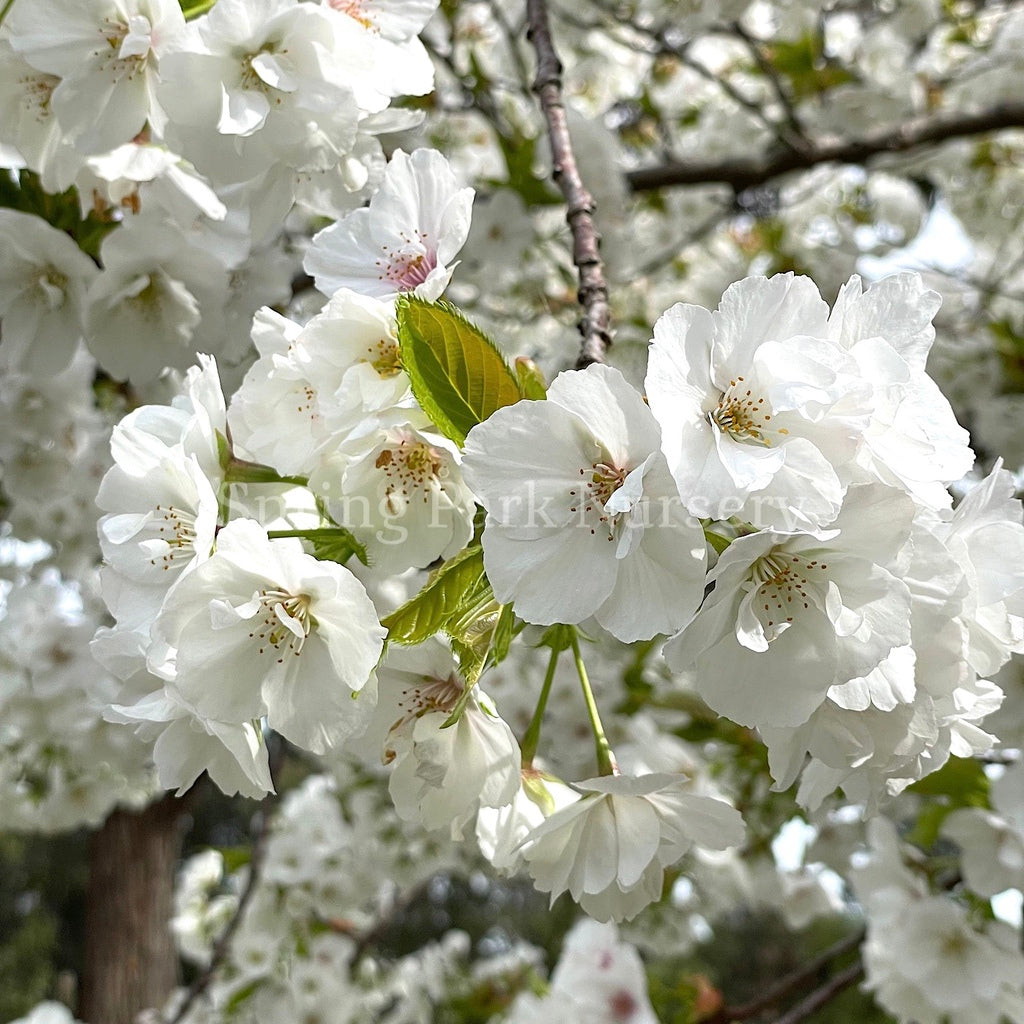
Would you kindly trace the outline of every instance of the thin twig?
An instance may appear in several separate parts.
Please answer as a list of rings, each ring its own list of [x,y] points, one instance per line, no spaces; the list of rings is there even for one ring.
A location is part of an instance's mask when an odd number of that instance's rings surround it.
[[[230,946],[261,880],[272,812],[279,798],[278,792],[270,792],[260,802],[249,867],[249,874],[233,915],[213,946],[209,963],[200,975],[195,978],[186,992],[182,1003],[166,1024],[180,1024],[210,985],[215,974],[228,955]],[[271,751],[271,776],[277,775],[284,753],[284,742],[278,742],[276,748]]]
[[[573,261],[578,270],[579,282],[578,300],[584,311],[579,326],[582,339],[576,366],[582,368],[592,363],[603,363],[611,341],[608,289],[599,250],[599,236],[593,220],[594,200],[581,181],[572,146],[562,97],[561,64],[553,45],[545,0],[527,0],[528,38],[536,51],[538,62],[533,88],[538,97],[547,125],[552,157],[553,175],[567,204],[566,219],[573,237]]]
[[[729,185],[737,192],[759,185],[788,172],[808,169],[824,163],[862,163],[877,155],[904,153],[919,147],[1006,129],[1024,127],[1024,103],[1005,103],[977,113],[945,114],[915,119],[897,127],[856,140],[820,141],[800,151],[787,148],[772,152],[760,159],[670,163],[626,173],[627,184],[636,192],[677,185],[719,183]]]
[[[757,1016],[766,1010],[772,1008],[792,993],[813,979],[834,960],[858,948],[865,938],[865,930],[861,928],[826,949],[812,959],[781,979],[764,993],[751,1001],[734,1007],[725,1007],[714,1016],[709,1024],[715,1021],[744,1021]]]
[[[863,979],[865,972],[863,964],[860,959],[833,976],[823,985],[774,1021],[774,1024],[799,1024],[827,1004],[843,991]]]
[[[789,146],[790,142],[785,136],[784,126],[778,124],[771,119],[759,102],[746,96],[736,85],[725,76],[714,71],[691,54],[689,43],[677,46],[671,42],[663,28],[654,37],[659,53],[672,57],[716,87],[736,104],[749,112],[783,144]]]
[[[778,70],[765,55],[756,39],[747,33],[741,24],[736,23],[732,27],[734,33],[743,41],[761,73],[767,80],[780,103],[789,133],[782,133],[781,141],[799,150],[806,148],[808,144],[807,133],[797,113],[791,97],[782,83]]]
[[[396,900],[388,913],[383,916],[369,929],[361,935],[355,936],[356,942],[350,961],[355,964],[371,949],[378,945],[392,926],[397,918],[423,897],[429,890],[435,876],[433,875],[420,882]]]
[[[489,0],[488,5],[491,11],[492,16],[504,35],[507,47],[518,77],[523,88],[528,92],[530,85],[529,70],[525,59],[517,44],[517,33],[505,16],[502,3],[497,0]]]

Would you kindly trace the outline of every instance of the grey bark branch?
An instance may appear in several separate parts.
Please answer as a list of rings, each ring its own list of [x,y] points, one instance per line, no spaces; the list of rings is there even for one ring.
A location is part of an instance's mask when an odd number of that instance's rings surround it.
[[[582,368],[590,364],[603,362],[611,342],[611,322],[608,289],[599,250],[599,236],[593,219],[594,201],[582,182],[574,155],[562,96],[561,65],[553,44],[545,0],[527,0],[528,37],[537,55],[537,71],[533,86],[546,121],[553,163],[553,176],[566,202],[566,219],[573,237],[573,260],[578,272],[579,283],[578,300],[583,310],[579,327],[582,338],[576,366]]]
[[[674,162],[628,172],[626,178],[631,189],[636,192],[672,186],[716,183],[729,185],[736,193],[760,185],[789,172],[808,169],[826,163],[862,163],[878,155],[905,153],[920,147],[1005,129],[1024,127],[1024,103],[1005,103],[976,113],[944,114],[914,119],[900,126],[854,140],[835,140],[812,143],[802,150],[786,148],[770,152],[762,158],[715,161]]]

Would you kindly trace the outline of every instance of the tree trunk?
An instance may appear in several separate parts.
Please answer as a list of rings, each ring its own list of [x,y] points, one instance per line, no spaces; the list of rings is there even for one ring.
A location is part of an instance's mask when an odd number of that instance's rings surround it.
[[[115,811],[90,838],[84,960],[79,1017],[88,1024],[133,1024],[138,1013],[147,1007],[161,1007],[178,982],[178,961],[169,925],[172,912],[175,870],[180,851],[182,818],[188,803],[168,795],[139,812]]]

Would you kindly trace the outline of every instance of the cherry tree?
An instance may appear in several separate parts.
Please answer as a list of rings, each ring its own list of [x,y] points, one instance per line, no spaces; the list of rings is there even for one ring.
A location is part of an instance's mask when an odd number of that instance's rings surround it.
[[[1024,523],[1020,501],[1024,347],[1021,10],[1015,3],[681,3],[664,0],[8,0],[0,12],[0,421],[0,804],[5,831],[93,830],[79,997],[17,1004],[21,1023],[210,1024],[271,1019],[310,1022],[804,1020],[858,984],[891,1020],[1024,1024],[1020,910],[1024,871],[1024,684]],[[398,951],[387,939],[437,889],[465,876],[500,898],[531,886],[554,912],[572,906],[555,957],[513,929],[477,942],[454,926]],[[797,933],[827,919],[839,937],[757,993],[678,964],[753,907],[773,907]],[[245,852],[212,846],[181,859],[181,830],[200,799],[216,788],[252,830]]]

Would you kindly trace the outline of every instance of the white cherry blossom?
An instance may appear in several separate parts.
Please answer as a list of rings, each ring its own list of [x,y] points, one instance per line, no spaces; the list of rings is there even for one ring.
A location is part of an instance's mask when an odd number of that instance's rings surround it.
[[[224,341],[214,310],[223,305],[228,291],[228,270],[214,256],[192,244],[180,228],[160,216],[142,214],[106,237],[101,247],[103,270],[93,281],[86,298],[85,335],[87,346],[100,363],[115,377],[143,384],[155,380],[166,366],[184,369],[193,363],[197,350],[219,351]]]
[[[140,602],[155,601],[154,614],[165,594],[178,578],[212,553],[218,518],[218,497],[196,458],[178,449],[166,449],[152,443],[144,448],[145,434],[121,442],[115,450],[123,460],[109,470],[102,481],[96,503],[106,513],[98,523],[100,543],[107,564],[123,578],[119,587],[107,589],[107,595],[117,592],[116,602],[109,609],[119,620],[132,604],[131,613],[138,615]]]
[[[357,210],[316,234],[304,260],[305,269],[315,278],[317,289],[329,296],[343,287],[385,300],[407,291],[427,300],[437,300],[451,280],[454,258],[468,238],[474,190],[459,187],[448,161],[436,150],[419,149],[408,155],[399,149],[393,154],[382,184],[366,208]]]
[[[676,862],[695,843],[715,850],[740,844],[745,832],[740,814],[724,802],[688,793],[689,781],[685,776],[660,773],[633,777],[609,775],[573,784],[582,794],[579,800],[553,814],[528,834],[522,845],[522,855],[537,890],[551,893],[551,904],[565,890],[587,913],[601,921],[629,919],[661,895],[665,868]]]
[[[707,577],[713,588],[696,618],[665,647],[666,659],[677,671],[695,664],[697,690],[714,710],[746,726],[798,726],[824,702],[831,687],[864,677],[881,665],[894,649],[910,644],[910,591],[899,577],[909,558],[908,540],[915,506],[903,492],[879,485],[851,487],[839,518],[820,534],[762,532],[735,539]]]
[[[409,568],[425,568],[437,558],[449,558],[463,548],[473,535],[474,496],[464,481],[456,447],[448,439],[427,429],[421,412],[415,421],[392,427],[374,429],[341,445],[335,452],[323,458],[316,472],[310,476],[310,488],[325,501],[332,520],[348,529],[364,544],[371,564],[382,572],[399,572]]]
[[[646,383],[651,408],[662,427],[662,446],[685,506],[697,516],[726,519],[734,514],[757,525],[788,529],[826,524],[837,515],[845,487],[839,475],[857,451],[857,436],[868,425],[872,394],[852,357],[827,337],[828,309],[811,280],[789,274],[770,278],[749,278],[728,287],[716,312],[683,303],[672,307],[656,322]]]
[[[418,37],[439,6],[439,0],[320,0],[324,5],[353,19],[369,32],[379,33],[381,37],[396,42],[404,42]]]
[[[376,105],[373,95],[363,96],[368,89],[388,98],[403,95],[423,95],[432,91],[434,79],[433,64],[418,34],[437,8],[439,0],[321,0],[323,6],[336,15],[334,19],[339,59],[345,61],[351,69],[351,81],[361,105],[371,110]]]
[[[61,81],[59,77],[34,68],[12,49],[8,38],[0,38],[0,139],[9,146],[13,146],[26,165],[40,174],[40,182],[48,192],[59,193],[69,188],[85,158],[66,138],[57,122],[52,105],[52,94]]]
[[[35,0],[14,6],[7,21],[11,45],[36,69],[59,78],[51,97],[52,110],[64,134],[84,153],[102,153],[132,139],[149,122],[160,132],[165,122],[163,110],[155,97],[160,61],[186,25],[177,0],[95,0],[86,4],[73,0]]]
[[[269,725],[294,743],[320,754],[365,725],[364,709],[373,702],[372,674],[381,652],[385,633],[361,584],[344,567],[306,555],[297,539],[269,540],[261,527],[252,520],[234,520],[219,532],[215,554],[184,577],[168,595],[152,629],[156,643],[150,653],[150,669],[163,676],[204,719],[239,723],[266,715]],[[365,688],[359,703],[352,698]]]
[[[249,457],[265,463],[286,474],[311,473],[317,466],[321,453],[348,440],[355,433],[368,431],[374,421],[380,424],[405,422],[415,404],[400,360],[393,310],[389,304],[342,288],[304,327],[265,307],[253,319],[252,337],[260,356],[233,397],[229,414],[234,440]]]
[[[585,370],[564,372],[551,384],[546,401],[522,402],[499,410],[468,434],[463,462],[467,480],[488,512],[483,541],[486,571],[499,601],[514,603],[518,615],[533,623],[578,623],[592,616],[618,639],[629,641],[675,631],[687,622],[703,597],[706,551],[702,529],[683,509],[660,451],[658,425],[638,394],[615,369],[593,365]]]
[[[487,695],[476,686],[465,709],[454,726],[443,727],[466,688],[449,649],[436,638],[414,648],[392,647],[379,671],[378,711],[364,741],[380,744],[384,762],[393,766],[388,786],[398,814],[406,820],[417,820],[430,830],[450,826],[453,836],[460,836],[462,829],[480,807],[500,808],[512,802],[519,786],[521,756],[517,741]]]
[[[0,363],[8,369],[39,375],[59,372],[70,364],[82,335],[86,292],[98,269],[69,237],[37,216],[3,208],[0,212],[0,240],[5,256],[0,269],[0,316],[4,320]]]
[[[131,705],[111,705],[106,714],[108,720],[135,726],[138,734],[153,743],[153,759],[161,787],[176,790],[178,797],[188,791],[202,773],[206,771],[221,791],[228,795],[239,794],[256,800],[274,790],[269,768],[267,748],[252,722],[221,722],[197,714],[175,689],[167,688],[150,693]]]
[[[958,504],[949,521],[936,525],[934,529],[963,567],[970,584],[970,595],[963,615],[969,635],[969,659],[978,673],[986,676],[994,674],[1014,652],[1024,651],[1024,512],[1011,475],[1003,469],[1001,459],[986,478],[975,485]]]
[[[225,401],[216,361],[212,356],[199,354],[196,365],[189,368],[179,394],[175,395],[167,405],[153,404],[140,406],[122,419],[111,435],[111,448],[115,462],[131,465],[136,457],[136,446],[154,452],[161,445],[169,449],[180,448],[186,457],[194,456],[214,490],[218,490],[223,479],[222,446],[226,445],[227,431]]]
[[[549,990],[542,998],[523,991],[512,1006],[509,1024],[539,1024],[543,1021],[586,1021],[590,1024],[659,1024],[647,992],[647,980],[643,962],[635,948],[619,938],[615,925],[581,918],[565,937],[561,955],[552,975]]]
[[[976,807],[957,808],[942,821],[941,834],[958,844],[961,849],[961,863],[967,885],[975,892],[987,898],[1009,889],[1024,889],[1024,763],[1018,762],[991,784],[992,811]]]
[[[193,22],[177,51],[164,60],[161,70],[161,98],[171,119],[167,138],[202,171],[218,182],[243,182],[256,176],[280,164],[295,170],[321,170],[333,167],[352,149],[357,133],[359,110],[343,69],[334,66],[335,35],[331,17],[316,5],[285,0],[219,0],[209,13]]]
[[[1018,934],[1003,922],[993,922],[982,932],[971,923],[966,906],[943,894],[929,895],[922,884],[901,862],[900,844],[892,823],[879,818],[869,824],[870,855],[852,874],[854,890],[868,917],[868,935],[862,951],[868,986],[881,1006],[902,1022],[921,1024],[975,1024],[1004,1019],[1020,1024],[1024,1019],[1024,999],[1019,988],[1024,971],[1024,959],[1018,947]]]
[[[920,503],[937,508],[949,507],[950,499],[946,486],[968,473],[974,458],[967,432],[957,423],[951,407],[924,367],[936,334],[932,321],[942,297],[925,286],[919,274],[895,274],[864,290],[860,277],[854,276],[840,291],[829,319],[828,337],[846,349],[858,364],[865,380],[871,381],[874,394],[872,416],[856,461],[878,479],[908,489]]]

